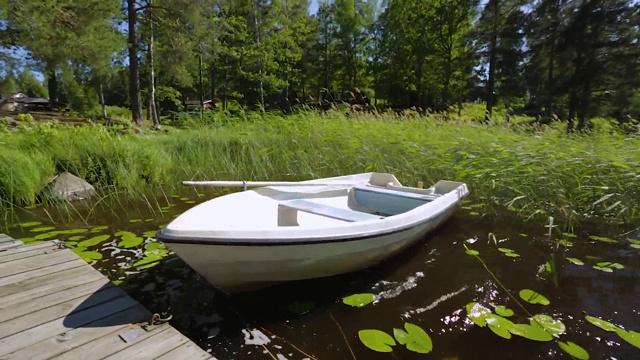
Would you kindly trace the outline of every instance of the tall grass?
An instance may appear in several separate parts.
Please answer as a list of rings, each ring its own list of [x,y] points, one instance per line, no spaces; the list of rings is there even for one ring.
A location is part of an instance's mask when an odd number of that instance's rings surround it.
[[[438,116],[419,117],[414,114],[345,116],[339,113],[327,115],[301,113],[285,117],[270,115],[212,122],[206,127],[139,134],[121,135],[99,126],[68,128],[42,125],[24,129],[17,133],[0,135],[0,199],[3,204],[32,204],[42,195],[47,179],[62,171],[70,171],[102,189],[111,189],[123,197],[140,197],[159,187],[166,190],[178,187],[182,180],[226,179],[299,180],[371,171],[392,172],[404,183],[411,185],[418,179],[431,183],[443,178],[467,182],[475,198],[484,204],[505,206],[526,216],[552,216],[569,221],[597,215],[628,222],[640,221],[640,196],[637,191],[640,175],[640,159],[638,140],[607,131],[584,135],[568,135],[557,125],[535,127],[496,123],[485,125],[461,119],[439,120]]]

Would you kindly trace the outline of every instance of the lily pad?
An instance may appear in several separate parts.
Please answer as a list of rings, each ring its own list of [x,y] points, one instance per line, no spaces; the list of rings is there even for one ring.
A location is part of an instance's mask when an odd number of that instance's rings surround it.
[[[546,331],[552,335],[560,335],[566,332],[566,326],[559,320],[555,319],[549,315],[543,314],[538,314],[533,316],[531,320],[531,324],[540,326]]]
[[[630,246],[635,249],[640,249],[640,244],[631,244]]]
[[[58,236],[59,235],[58,231],[52,231],[54,232],[42,233],[35,236],[34,237],[35,239],[40,240],[45,240],[54,238]]]
[[[289,303],[288,310],[291,312],[298,315],[303,315],[309,312],[314,308],[315,308],[315,303],[310,301],[299,302],[297,301],[290,304]]]
[[[132,236],[126,236],[122,238],[122,240],[116,245],[120,248],[122,248],[127,249],[136,247],[140,245],[145,241],[142,237]]]
[[[103,231],[108,229],[110,227],[106,226],[102,225],[103,226],[97,226],[92,228],[91,231],[92,232],[94,233]]]
[[[511,333],[531,340],[538,341],[549,341],[553,340],[553,336],[546,331],[540,326],[535,326],[528,324],[517,324],[511,329]]]
[[[486,321],[490,330],[500,337],[507,339],[511,339],[511,331],[515,325],[514,323],[507,319],[498,315],[490,314],[492,315],[487,316]]]
[[[158,232],[154,230],[150,230],[143,233],[142,236],[145,238],[155,238],[157,233]]]
[[[349,305],[355,307],[362,307],[371,303],[375,300],[375,295],[370,293],[364,293],[362,294],[357,294],[351,295],[346,297],[342,300],[344,304]]]
[[[576,258],[567,258],[568,261],[576,265],[582,266],[583,264],[584,266],[584,262]]]
[[[86,247],[78,247],[71,250],[88,263],[90,263],[95,260],[100,260],[104,257],[101,253],[94,251],[86,251]]]
[[[130,219],[129,222],[132,223],[137,223],[142,222],[142,219]]]
[[[532,290],[528,289],[524,289],[519,292],[519,296],[524,300],[532,304],[549,305],[550,301],[544,296]]]
[[[616,269],[620,270],[625,268],[624,267],[622,264],[611,262],[600,262],[596,264],[598,267],[607,268]]]
[[[589,360],[589,355],[587,351],[578,345],[572,342],[566,342],[559,341],[558,344],[561,349],[574,358],[580,360]]]
[[[58,234],[70,235],[84,233],[88,231],[88,229],[68,229],[66,230],[60,230],[58,232],[57,230]]]
[[[623,329],[619,328],[616,328],[615,331],[621,338],[630,344],[638,348],[640,348],[640,333],[633,331],[627,331]]]
[[[432,341],[428,334],[420,327],[414,324],[406,323],[404,326],[405,330],[394,328],[394,336],[398,343],[405,346],[409,350],[417,353],[426,354],[432,351],[433,345]]]
[[[33,221],[35,222],[29,222],[19,223],[18,226],[23,228],[27,228],[37,226],[42,224],[41,222],[37,222]]]
[[[563,233],[563,236],[570,238],[575,238],[578,236],[572,233],[565,233],[567,232]]]
[[[86,236],[82,235],[75,235],[77,236],[72,236],[67,239],[70,241],[77,241],[81,240]]]
[[[395,340],[388,334],[382,331],[374,329],[367,329],[358,331],[358,336],[362,343],[367,347],[372,350],[379,352],[393,352],[391,346],[395,346],[396,344]]]
[[[132,264],[132,267],[140,267],[148,265],[153,263],[157,263],[158,261],[162,260],[163,256],[162,254],[158,253],[145,253],[145,256],[140,260],[139,260]]]
[[[95,246],[109,239],[111,237],[108,235],[100,235],[83,241],[78,244],[79,247],[86,247],[86,248],[90,247]]]
[[[640,245],[640,240],[630,238],[626,238],[626,240],[632,244],[639,245]]]
[[[514,311],[505,307],[506,306],[500,305],[495,308],[496,315],[497,314],[504,317],[510,317],[514,315]]]
[[[487,317],[492,314],[490,310],[476,302],[473,302],[466,305],[467,316],[477,325],[481,327],[485,327],[487,323]]]
[[[145,250],[152,251],[162,250],[166,250],[166,246],[164,244],[156,242],[150,242],[146,244],[145,245]]]
[[[609,243],[619,243],[614,239],[613,239],[606,237],[604,237],[592,235],[588,237],[590,238],[590,239],[602,242]]]
[[[468,255],[473,256],[479,256],[480,253],[477,251],[472,249],[468,249],[464,252]]]
[[[558,241],[558,245],[559,244],[565,247],[572,247],[575,245],[572,242],[565,239],[562,239]]]
[[[30,229],[31,232],[43,232],[53,230],[57,229],[56,228],[52,226],[46,226],[44,227],[39,227]]]
[[[137,235],[133,233],[128,231],[119,231],[115,233],[114,236],[119,237],[131,236],[135,236]]]
[[[616,331],[619,327],[607,321],[594,317],[587,315],[586,314],[585,318],[588,322],[606,331],[610,331],[612,332]]]

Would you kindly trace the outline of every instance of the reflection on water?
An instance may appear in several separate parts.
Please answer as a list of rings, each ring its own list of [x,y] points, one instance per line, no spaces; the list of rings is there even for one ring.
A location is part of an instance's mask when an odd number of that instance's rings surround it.
[[[557,227],[550,239],[545,224],[525,222],[504,211],[484,218],[465,208],[425,241],[381,265],[356,273],[328,278],[285,284],[255,292],[225,298],[171,253],[164,254],[152,238],[153,233],[180,213],[207,197],[190,194],[178,194],[158,200],[159,211],[151,211],[142,206],[126,205],[119,211],[94,210],[89,224],[78,222],[61,227],[46,222],[36,208],[34,216],[21,215],[23,222],[41,222],[36,228],[11,228],[10,235],[19,238],[34,239],[35,234],[46,234],[50,225],[58,230],[76,230],[55,236],[77,246],[99,235],[109,235],[108,239],[93,246],[86,246],[86,251],[98,251],[103,258],[93,262],[94,266],[121,286],[153,312],[172,311],[173,325],[219,359],[352,359],[351,351],[359,359],[388,359],[392,356],[373,352],[362,345],[357,334],[361,329],[378,329],[389,333],[409,322],[419,325],[429,333],[434,343],[433,353],[426,357],[399,346],[394,347],[393,356],[398,359],[526,359],[549,358],[570,359],[554,342],[538,342],[515,336],[509,340],[498,337],[487,328],[478,327],[466,317],[465,305],[474,301],[489,307],[504,305],[514,310],[513,323],[528,323],[527,314],[501,286],[505,287],[533,314],[547,314],[562,321],[568,329],[559,340],[575,342],[589,351],[592,359],[638,359],[640,351],[622,340],[614,333],[597,328],[584,320],[585,314],[602,318],[631,330],[640,331],[640,318],[637,306],[640,295],[640,250],[631,248],[622,236],[617,244],[590,240],[589,235],[614,236],[624,231],[610,228],[586,227],[569,239]],[[374,293],[376,301],[362,308],[353,308],[342,303],[341,298],[356,293]],[[518,298],[518,292],[525,287],[545,295],[550,301],[550,306],[528,304]],[[622,264],[624,268],[606,272],[595,270],[592,265],[606,261]],[[463,244],[478,251],[495,279],[475,257],[466,255]],[[521,257],[510,258],[497,247],[511,249]],[[580,259],[585,265],[573,265],[566,257]],[[144,239],[141,245],[135,240],[138,236]],[[568,240],[559,246],[557,240]]]

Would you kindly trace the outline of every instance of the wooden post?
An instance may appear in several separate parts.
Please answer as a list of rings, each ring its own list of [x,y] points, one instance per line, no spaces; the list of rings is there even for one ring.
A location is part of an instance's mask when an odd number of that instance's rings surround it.
[[[416,185],[417,188],[422,189],[424,188],[424,183],[422,181],[418,181]]]

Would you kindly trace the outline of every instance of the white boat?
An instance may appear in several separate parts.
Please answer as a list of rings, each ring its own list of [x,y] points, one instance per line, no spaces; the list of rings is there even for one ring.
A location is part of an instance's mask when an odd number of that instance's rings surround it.
[[[402,186],[394,175],[385,173],[364,173],[345,176],[290,183],[202,182],[184,184],[217,186],[252,185],[263,186],[252,190],[236,192],[204,202],[183,213],[158,233],[158,238],[200,275],[220,290],[228,294],[255,290],[282,282],[330,276],[355,271],[369,267],[397,254],[425,238],[428,233],[451,217],[463,197],[469,193],[465,183],[441,180],[427,189]]]

